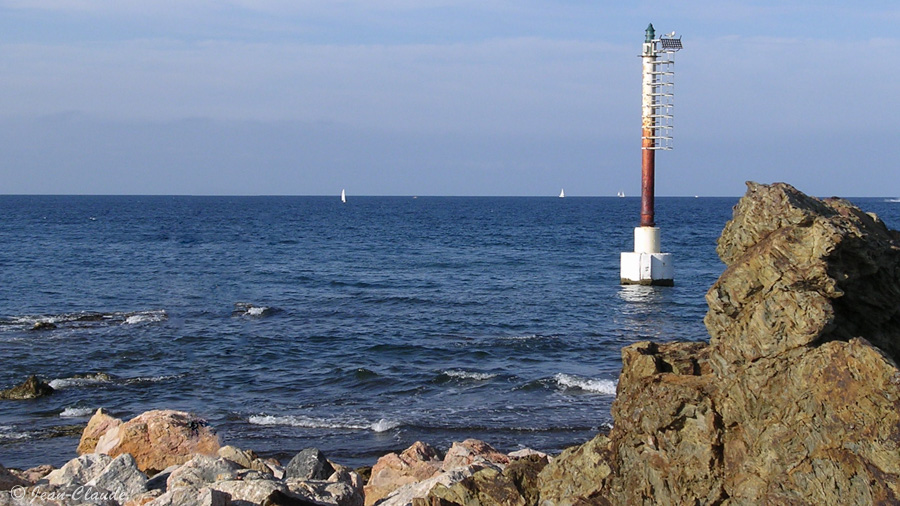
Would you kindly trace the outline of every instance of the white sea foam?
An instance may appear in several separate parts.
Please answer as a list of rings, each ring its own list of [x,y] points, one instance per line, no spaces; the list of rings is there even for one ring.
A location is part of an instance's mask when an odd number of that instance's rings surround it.
[[[179,375],[166,375],[158,376],[140,377],[130,378],[124,381],[125,385],[126,384],[153,383],[172,380],[180,378],[184,376],[184,374]]]
[[[612,395],[616,394],[617,381],[581,377],[563,373],[559,373],[553,376],[557,384],[565,388],[575,389],[575,388],[590,392]]]
[[[127,315],[122,324],[135,325],[133,324],[152,323],[163,321],[169,318],[165,310],[156,310],[154,311],[149,311],[139,312]]]
[[[251,316],[259,316],[263,314],[268,308],[263,306],[254,306],[247,309],[247,314]]]
[[[11,426],[0,426],[0,441],[9,441],[27,439],[30,437],[28,433],[22,432],[15,432],[15,427]]]
[[[461,370],[447,370],[442,373],[452,378],[472,380],[482,381],[491,379],[496,377],[496,374],[474,372]]]
[[[110,383],[110,380],[103,377],[74,377],[70,378],[55,379],[49,382],[49,384],[53,389],[62,389],[74,387],[94,385],[106,383]]]
[[[280,425],[304,428],[321,429],[371,430],[375,432],[383,432],[388,431],[400,426],[399,422],[382,419],[372,424],[331,420],[313,417],[289,415],[284,416],[262,415],[249,416],[249,423],[256,425],[264,425],[271,426]]]
[[[67,407],[61,412],[59,416],[63,418],[71,418],[86,417],[91,415],[95,411],[91,408],[81,407]]]
[[[371,430],[378,433],[383,432],[389,431],[402,425],[398,422],[385,419],[382,418],[370,426]]]

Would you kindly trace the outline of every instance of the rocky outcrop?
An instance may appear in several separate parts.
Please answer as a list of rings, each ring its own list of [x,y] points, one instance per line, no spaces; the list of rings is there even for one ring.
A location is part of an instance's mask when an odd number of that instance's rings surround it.
[[[169,410],[158,410],[146,412],[120,425],[113,424],[98,438],[94,452],[117,456],[127,452],[133,456],[141,470],[150,474],[154,474],[172,465],[185,463],[197,454],[215,455],[220,447],[219,438],[204,420],[188,413]]]
[[[900,374],[896,361],[900,354],[900,236],[874,217],[839,199],[821,200],[806,196],[787,184],[761,185],[748,182],[748,194],[739,202],[718,243],[718,253],[728,267],[707,294],[710,343],[639,343],[623,349],[623,368],[613,409],[614,426],[607,440],[597,439],[557,459],[541,473],[543,504],[721,504],[788,504],[897,503],[900,499]],[[601,471],[590,479],[573,478],[588,469]],[[549,478],[556,468],[571,468],[554,479]]]
[[[54,390],[49,384],[41,380],[37,376],[33,375],[27,378],[22,384],[8,389],[0,390],[0,400],[23,400],[32,399],[52,394]]]

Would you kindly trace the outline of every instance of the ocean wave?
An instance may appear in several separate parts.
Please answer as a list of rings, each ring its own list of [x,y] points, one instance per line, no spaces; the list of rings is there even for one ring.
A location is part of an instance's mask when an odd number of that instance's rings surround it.
[[[155,323],[167,320],[169,316],[165,310],[153,310],[151,311],[136,312],[134,313],[126,314],[122,324],[132,325],[148,323]]]
[[[150,383],[154,383],[172,380],[181,378],[185,376],[185,374],[181,374],[177,375],[164,375],[158,376],[136,377],[127,379],[122,382],[125,384],[133,384]]]
[[[54,389],[62,389],[83,386],[89,386],[110,383],[114,380],[111,376],[105,373],[88,373],[90,374],[78,375],[67,378],[54,379],[49,382],[49,385]]]
[[[12,426],[0,426],[0,442],[7,441],[16,441],[25,439],[29,439],[31,437],[28,433],[24,432],[16,432],[16,428]]]
[[[560,386],[566,389],[577,389],[589,392],[598,393],[609,395],[616,395],[617,381],[613,380],[608,380],[588,378],[563,373],[559,373],[554,376],[555,382]]]
[[[462,370],[446,370],[441,372],[441,374],[455,379],[468,380],[483,381],[495,378],[497,374],[475,372]]]
[[[266,306],[260,306],[249,303],[238,302],[234,304],[234,309],[231,316],[263,317],[269,316],[278,312],[278,309]]]
[[[168,320],[168,313],[164,310],[144,310],[146,311],[123,312],[84,312],[43,315],[23,315],[2,319],[3,327],[9,327],[13,330],[33,329],[38,330],[48,330],[58,328],[83,328],[109,325],[153,323]]]
[[[93,414],[95,410],[93,408],[79,407],[67,407],[58,415],[62,418],[70,418],[87,417]]]
[[[286,426],[315,429],[335,429],[358,430],[370,430],[374,432],[383,432],[391,430],[400,426],[399,422],[388,420],[383,418],[373,423],[356,423],[352,422],[331,420],[312,417],[292,415],[274,416],[276,415],[254,415],[249,417],[248,422],[253,425],[276,426]]]

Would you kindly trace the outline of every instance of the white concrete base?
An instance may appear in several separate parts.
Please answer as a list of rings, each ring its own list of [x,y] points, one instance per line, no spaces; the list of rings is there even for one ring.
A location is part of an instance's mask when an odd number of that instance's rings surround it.
[[[660,253],[660,229],[657,227],[635,227],[634,232],[634,252],[647,253]]]
[[[621,252],[620,284],[629,284],[674,286],[674,273],[673,256],[669,253]]]

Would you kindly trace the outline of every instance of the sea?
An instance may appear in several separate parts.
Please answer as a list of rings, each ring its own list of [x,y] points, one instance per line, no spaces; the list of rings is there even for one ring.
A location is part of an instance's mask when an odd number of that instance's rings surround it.
[[[186,410],[205,418],[226,443],[286,462],[303,448],[317,447],[332,461],[349,466],[372,465],[378,457],[421,440],[445,451],[453,442],[478,437],[504,452],[530,448],[553,454],[609,429],[623,347],[639,341],[707,341],[705,293],[725,268],[715,253],[716,241],[738,198],[656,198],[656,214],[664,251],[675,255],[675,287],[621,286],[618,255],[633,248],[633,228],[639,223],[639,197],[353,197],[320,197],[78,196],[4,196],[0,197],[0,389],[20,384],[33,373],[51,384],[54,394],[33,400],[0,402],[0,465],[22,468],[43,464],[60,465],[74,457],[81,430],[98,407],[124,420],[151,409]],[[888,198],[850,199],[894,228],[900,224],[900,203]]]

